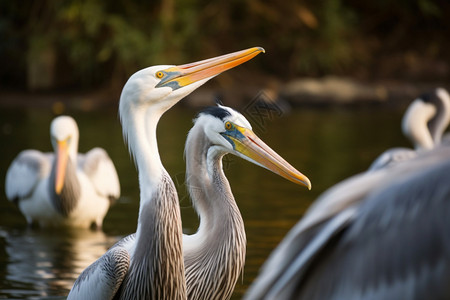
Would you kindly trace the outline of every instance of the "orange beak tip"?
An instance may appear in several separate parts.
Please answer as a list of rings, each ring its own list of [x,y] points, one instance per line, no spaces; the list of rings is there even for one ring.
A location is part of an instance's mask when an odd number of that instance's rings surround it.
[[[312,189],[312,185],[309,179],[308,179],[306,180],[305,181],[305,186],[309,189],[307,190],[311,190]]]

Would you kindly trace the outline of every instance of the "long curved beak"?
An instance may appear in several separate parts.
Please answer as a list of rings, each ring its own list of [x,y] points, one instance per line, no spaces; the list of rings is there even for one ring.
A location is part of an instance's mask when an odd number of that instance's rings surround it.
[[[56,163],[55,185],[55,190],[58,195],[61,193],[64,183],[68,158],[68,144],[67,140],[62,140],[64,141],[57,141]]]
[[[206,78],[210,78],[239,65],[251,59],[260,53],[266,51],[260,47],[254,47],[248,49],[220,56],[192,63],[171,67],[160,71],[163,76],[160,82],[155,86],[158,87],[169,86],[174,90]]]
[[[231,135],[223,133],[234,142],[234,149],[243,156],[242,157],[267,169],[294,183],[304,186],[311,190],[311,182],[307,177],[297,170],[267,145],[251,130],[235,125],[236,130]]]

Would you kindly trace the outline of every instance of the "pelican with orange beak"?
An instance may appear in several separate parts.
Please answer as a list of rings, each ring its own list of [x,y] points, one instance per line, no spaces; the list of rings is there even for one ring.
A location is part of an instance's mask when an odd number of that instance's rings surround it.
[[[262,48],[256,47],[189,64],[176,66],[170,65],[154,66],[138,71],[129,78],[122,91],[119,107],[119,113],[123,129],[123,134],[138,168],[140,191],[140,207],[136,233],[122,239],[82,273],[75,283],[67,299],[187,299],[185,268],[183,253],[181,218],[178,198],[174,184],[161,162],[157,146],[156,129],[160,117],[176,103],[215,76],[247,61],[264,51]]]
[[[79,130],[75,120],[68,116],[58,116],[52,122],[50,128],[51,142],[55,153],[45,153],[35,150],[23,150],[12,163],[7,172],[5,187],[7,198],[16,204],[30,225],[35,223],[43,227],[74,227],[89,228],[91,225],[101,229],[103,220],[112,202],[120,196],[120,186],[118,177],[113,163],[105,150],[101,148],[95,148],[84,154],[78,153]]]

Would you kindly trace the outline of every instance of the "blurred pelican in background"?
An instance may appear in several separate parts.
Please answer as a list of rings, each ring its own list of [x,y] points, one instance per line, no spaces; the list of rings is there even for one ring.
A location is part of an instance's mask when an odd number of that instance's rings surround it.
[[[404,114],[401,126],[403,134],[412,142],[414,149],[404,148],[395,148],[389,149],[382,153],[369,167],[369,171],[376,170],[394,164],[399,161],[406,160],[416,156],[417,152],[429,150],[440,145],[443,138],[444,133],[448,126],[450,121],[450,96],[444,88],[437,88],[429,92],[425,93],[413,101],[408,107]]]
[[[51,143],[55,153],[44,153],[37,150],[24,150],[14,159],[9,168],[6,175],[5,189],[8,200],[16,204],[30,225],[36,223],[43,227],[57,227],[62,226],[88,228],[93,225],[97,228],[101,228],[105,216],[112,202],[120,196],[120,186],[118,176],[113,163],[105,150],[101,148],[95,148],[84,154],[78,153],[79,131],[75,120],[69,116],[58,116],[52,122],[50,128]]]
[[[415,150],[429,150],[441,144],[443,135],[447,128],[450,121],[450,96],[444,88],[437,88],[422,95],[413,101],[405,113],[405,116],[402,123],[402,128],[404,133],[411,141],[415,146]],[[421,114],[427,120],[425,124]]]
[[[450,276],[450,245],[448,238],[450,203],[450,147],[440,143],[440,139],[448,123],[448,95],[444,89],[436,89],[433,95],[444,105],[428,106],[432,97],[424,96],[414,101],[408,109],[403,120],[411,120],[412,115],[419,114],[418,106],[426,107],[419,122],[403,122],[403,126],[418,126],[407,128],[416,141],[417,151],[410,157],[379,166],[367,172],[353,176],[324,192],[272,253],[246,295],[245,299],[438,299],[448,299],[450,295],[447,283]],[[421,131],[426,136],[422,136],[414,134]]]
[[[421,152],[425,153],[427,151],[421,147],[426,144],[418,141],[423,140],[428,140],[432,138],[430,132],[436,133],[433,131],[427,131],[427,124],[433,122],[441,125],[432,128],[440,128],[448,126],[449,119],[448,112],[443,113],[436,110],[450,110],[450,105],[446,105],[450,100],[447,93],[442,93],[440,98],[433,101],[444,103],[442,105],[428,104],[422,100],[422,98],[429,99],[437,96],[436,89],[429,94],[425,94],[412,102],[406,111],[402,120],[402,127],[405,135],[410,137],[417,150],[405,148],[395,148],[387,150],[374,161],[368,171],[354,175],[342,181],[331,187],[320,195],[309,208],[297,226],[301,232],[322,224],[342,211],[351,206],[360,204],[366,195],[374,189],[376,189],[390,181],[392,176],[398,176],[402,171],[393,170],[389,171],[396,163],[405,162],[415,157]],[[445,130],[439,130],[441,136]],[[438,118],[432,118],[439,115],[443,116]],[[412,134],[405,133],[410,131]],[[304,237],[309,236],[306,233]],[[423,108],[422,110],[417,107]]]

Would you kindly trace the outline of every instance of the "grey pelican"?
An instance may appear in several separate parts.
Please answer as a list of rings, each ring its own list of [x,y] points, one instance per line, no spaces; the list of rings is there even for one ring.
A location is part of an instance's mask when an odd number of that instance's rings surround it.
[[[401,148],[393,148],[384,152],[373,162],[369,168],[370,171],[385,167],[400,161],[409,159],[416,156],[417,151],[424,151],[429,150],[441,144],[443,134],[450,122],[450,97],[447,91],[442,88],[437,88],[429,92],[425,93],[413,101],[408,107],[404,114],[401,126],[403,134],[413,143],[415,149]]]
[[[443,299],[449,299],[448,280],[450,276],[450,245],[448,236],[450,205],[450,183],[448,175],[450,171],[450,147],[438,147],[418,154],[416,158],[396,164],[390,168],[381,169],[373,173],[379,175],[377,188],[366,194],[358,206],[348,206],[321,224],[317,224],[308,232],[309,238],[305,246],[304,233],[299,223],[295,226],[275,250],[248,291],[245,299]]]
[[[389,149],[378,157],[372,164],[368,171],[354,175],[338,183],[327,190],[318,197],[308,210],[305,215],[296,227],[300,232],[305,231],[302,235],[306,238],[310,236],[310,234],[305,233],[335,216],[350,206],[357,205],[361,202],[368,193],[389,181],[392,175],[398,176],[402,172],[395,169],[391,172],[389,170],[398,163],[408,161],[417,156],[419,153],[426,152],[422,147],[426,144],[419,141],[436,140],[440,140],[437,138],[430,138],[438,133],[442,135],[443,129],[437,130],[432,128],[444,128],[448,126],[449,120],[448,116],[450,108],[450,97],[445,97],[446,93],[435,93],[442,89],[437,89],[429,94],[425,94],[413,101],[406,111],[402,120],[402,127],[405,135],[409,137],[418,150],[414,150],[406,148],[397,148]],[[427,126],[431,123],[440,124],[433,127]]]
[[[58,116],[52,122],[50,128],[51,142],[55,153],[43,153],[37,150],[24,150],[13,160],[6,174],[5,190],[8,200],[15,202],[29,224],[36,223],[43,227],[54,226],[63,226],[88,228],[93,224],[98,228],[102,227],[103,220],[110,206],[111,201],[118,198],[120,194],[120,186],[118,177],[113,163],[104,149],[96,147],[85,154],[78,153],[79,132],[75,120],[68,116]]]
[[[186,299],[186,288],[184,262],[183,258],[181,218],[176,190],[172,181],[162,164],[158,151],[156,135],[156,127],[161,116],[177,102],[216,75],[247,61],[265,50],[261,48],[252,48],[245,50],[193,63],[178,66],[164,65],[150,67],[139,71],[131,76],[122,90],[119,107],[119,112],[125,138],[138,169],[140,190],[140,207],[136,234],[122,239],[107,251],[103,256],[82,272],[69,293],[67,299]]]
[[[243,115],[226,106],[208,107],[200,113],[188,135],[185,148],[186,170],[186,184],[190,193],[193,205],[199,216],[200,225],[198,230],[194,235],[183,235],[183,249],[186,272],[186,282],[188,299],[218,299],[229,299],[244,266],[246,249],[246,237],[244,225],[239,209],[231,192],[231,188],[222,168],[222,160],[223,156],[230,153],[267,169],[295,183],[311,188],[311,184],[308,178],[296,170],[255,135],[250,124]]]
[[[339,183],[323,193],[310,208],[306,214],[289,233],[272,254],[262,269],[261,273],[252,285],[245,299],[289,299],[302,292],[280,292],[280,288],[287,291],[300,281],[296,279],[304,280],[314,270],[312,266],[318,263],[323,250],[335,242],[339,233],[354,223],[359,217],[361,207],[365,206],[368,198],[379,190],[395,191],[395,188],[389,189],[391,183],[402,179],[406,181],[409,176],[420,176],[423,170],[431,166],[438,166],[449,159],[450,152],[448,148],[439,146],[432,150],[415,152],[412,156],[381,165],[367,172],[353,176]],[[423,96],[413,102],[409,109],[409,116],[403,119],[412,121],[414,115],[418,115],[420,121],[416,125],[423,125],[409,128],[420,141],[417,131],[424,133],[428,140],[439,141],[439,139],[431,137],[429,132],[438,132],[437,136],[441,135],[448,123],[447,97],[438,89],[433,95],[438,95],[443,106],[438,107],[439,111],[443,110],[442,117],[436,119],[439,126],[431,127],[429,119],[436,114],[436,108],[425,103],[430,100],[430,96]],[[297,264],[296,267],[288,270],[295,260]],[[425,108],[420,119],[420,106]],[[429,133],[424,129],[428,121]],[[301,290],[300,283],[295,289]],[[403,121],[404,126],[409,123]],[[356,244],[358,239],[354,237]],[[415,125],[411,123],[407,126]],[[432,128],[442,128],[437,130]]]

